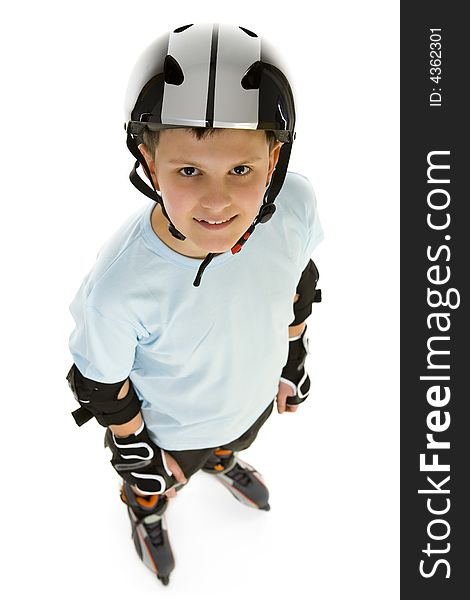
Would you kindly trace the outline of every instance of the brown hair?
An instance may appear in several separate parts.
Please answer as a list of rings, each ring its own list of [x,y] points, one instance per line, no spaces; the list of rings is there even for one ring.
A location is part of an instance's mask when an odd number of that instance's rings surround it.
[[[143,142],[153,157],[154,156],[158,144],[160,131],[150,131],[146,126],[143,133]],[[212,135],[219,130],[218,128],[190,127],[189,129],[198,140],[202,139],[210,135]],[[265,130],[266,138],[269,148],[270,153],[277,142],[275,133],[270,130]]]

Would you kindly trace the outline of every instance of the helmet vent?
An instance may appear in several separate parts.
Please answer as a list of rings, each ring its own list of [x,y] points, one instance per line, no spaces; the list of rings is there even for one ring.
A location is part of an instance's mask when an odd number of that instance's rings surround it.
[[[180,33],[184,31],[190,27],[194,25],[193,24],[189,24],[189,25],[182,26],[174,30],[173,33]]]
[[[255,33],[243,27],[239,26],[239,28],[247,34],[252,37],[257,37],[259,36]]]
[[[175,58],[174,59],[171,55],[167,55],[164,62],[164,79],[166,84],[181,85],[184,80],[184,75],[181,67]]]
[[[260,85],[261,77],[263,70],[263,65],[261,61],[257,61],[251,65],[241,80],[241,84],[244,89],[259,89]]]

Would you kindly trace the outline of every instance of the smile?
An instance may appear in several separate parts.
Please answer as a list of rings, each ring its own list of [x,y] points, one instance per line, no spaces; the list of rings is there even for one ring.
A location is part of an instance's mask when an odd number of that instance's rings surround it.
[[[228,220],[220,222],[216,222],[194,219],[196,222],[206,229],[215,230],[223,229],[229,226],[234,219],[235,219],[237,215],[235,215],[235,216]]]

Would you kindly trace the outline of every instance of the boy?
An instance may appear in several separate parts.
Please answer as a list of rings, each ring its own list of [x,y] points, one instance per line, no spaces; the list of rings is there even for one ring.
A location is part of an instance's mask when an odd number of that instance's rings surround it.
[[[130,180],[155,203],[135,212],[103,247],[69,308],[77,324],[68,343],[75,362],[66,377],[80,407],[74,414],[79,426],[94,416],[106,429],[105,442],[112,452],[112,465],[123,479],[121,498],[127,506],[135,545],[140,558],[167,585],[174,562],[163,519],[169,498],[199,469],[215,475],[240,502],[269,511],[269,493],[259,473],[237,456],[249,446],[271,413],[275,399],[279,412],[294,412],[309,394],[310,381],[304,367],[308,346],[305,321],[320,295],[316,287],[318,272],[309,255],[322,237],[312,188],[304,176],[286,172],[294,136],[295,112],[292,91],[274,51],[247,29],[230,25],[194,24],[181,27],[152,43],[136,64],[128,86],[126,124],[128,147],[137,159]],[[139,164],[144,168],[152,189],[136,174]],[[271,221],[246,244],[257,225]]]

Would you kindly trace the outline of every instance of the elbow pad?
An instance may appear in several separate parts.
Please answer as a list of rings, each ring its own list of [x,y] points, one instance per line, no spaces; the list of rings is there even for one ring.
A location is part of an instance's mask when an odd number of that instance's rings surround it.
[[[126,380],[111,384],[94,381],[83,376],[74,363],[68,373],[66,378],[76,400],[80,404],[80,408],[71,413],[79,427],[94,417],[100,425],[106,427],[110,425],[120,425],[128,422],[140,412],[141,404],[135,392],[132,382],[129,379],[129,391],[123,399],[117,399],[118,394]]]
[[[321,289],[316,289],[319,277],[319,272],[314,262],[310,259],[306,267],[302,273],[300,280],[297,287],[296,292],[299,296],[299,299],[294,304],[294,311],[295,319],[289,326],[299,325],[305,321],[312,312],[312,304],[315,302],[321,302]]]

